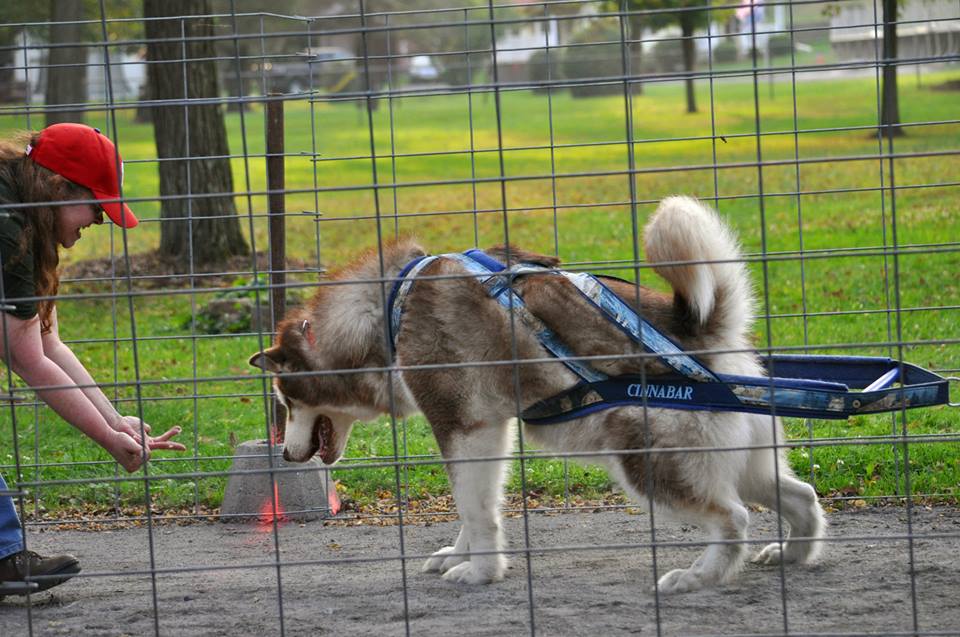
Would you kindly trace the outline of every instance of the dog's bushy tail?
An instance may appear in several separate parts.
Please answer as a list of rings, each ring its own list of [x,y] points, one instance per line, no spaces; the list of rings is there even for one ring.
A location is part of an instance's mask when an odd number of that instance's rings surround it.
[[[648,260],[655,265],[655,271],[670,283],[675,293],[687,307],[690,317],[702,335],[712,335],[730,346],[737,346],[749,331],[753,318],[753,296],[749,278],[742,259],[737,238],[714,210],[690,197],[673,196],[663,200],[645,228],[645,249]]]

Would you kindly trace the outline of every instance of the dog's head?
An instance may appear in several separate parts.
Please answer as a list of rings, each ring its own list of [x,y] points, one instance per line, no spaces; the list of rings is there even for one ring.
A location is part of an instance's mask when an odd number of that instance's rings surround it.
[[[426,254],[414,241],[404,240],[385,245],[381,251],[371,250],[329,278],[332,285],[321,285],[305,307],[294,310],[277,326],[277,336],[273,346],[252,356],[248,362],[255,367],[276,374],[274,385],[276,394],[287,410],[283,457],[290,461],[305,462],[318,453],[325,464],[333,464],[342,456],[354,421],[370,421],[402,404],[408,412],[412,402],[388,389],[398,382],[385,372],[372,371],[386,367],[388,356],[384,335],[383,284],[378,281],[386,270],[388,277],[396,276],[404,265],[414,258]]]
[[[253,366],[275,374],[274,387],[278,399],[286,408],[287,414],[284,439],[283,457],[288,461],[305,462],[318,453],[324,464],[335,464],[342,456],[354,422],[373,419],[378,413],[365,398],[366,392],[359,374],[349,373],[341,359],[325,357],[317,353],[317,341],[310,323],[306,318],[281,322],[275,345],[252,356],[248,362]]]

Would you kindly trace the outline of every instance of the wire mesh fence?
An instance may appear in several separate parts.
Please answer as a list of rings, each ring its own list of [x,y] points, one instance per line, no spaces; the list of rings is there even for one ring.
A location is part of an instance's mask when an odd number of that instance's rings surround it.
[[[510,451],[458,450],[438,419],[404,415],[415,376],[433,371],[512,370],[507,401],[483,409],[519,417],[528,406],[526,369],[551,369],[548,356],[522,355],[521,321],[510,318],[505,355],[447,357],[433,365],[395,360],[386,308],[400,273],[389,261],[409,239],[436,255],[504,244],[506,257],[531,251],[543,262],[669,291],[641,246],[644,227],[665,196],[689,194],[714,207],[736,234],[757,299],[749,346],[764,355],[876,356],[914,363],[945,377],[957,376],[960,245],[957,92],[960,88],[960,4],[951,0],[903,2],[647,2],[643,0],[511,2],[278,1],[270,7],[243,1],[100,2],[0,9],[0,131],[38,130],[55,121],[81,121],[105,131],[124,158],[122,197],[141,219],[136,230],[106,223],[60,256],[59,333],[121,413],[137,416],[160,431],[180,424],[186,453],[159,453],[132,475],[70,428],[13,371],[7,371],[0,469],[17,501],[28,547],[84,548],[84,587],[66,583],[49,602],[39,595],[0,604],[3,634],[77,632],[63,617],[82,622],[88,634],[303,634],[323,624],[328,632],[579,634],[597,630],[667,634],[951,634],[958,620],[947,595],[960,567],[948,548],[955,540],[960,459],[956,410],[947,405],[834,420],[785,418],[785,439],[763,445],[718,435],[712,444],[663,450],[647,438],[628,450],[532,444],[523,428],[512,429]],[[632,500],[600,465],[635,457],[649,485],[656,458],[714,458],[765,450],[814,487],[828,516],[823,565],[753,568],[690,603],[655,588],[658,579],[699,553],[785,540],[791,520],[757,508],[751,539],[708,536],[640,510],[658,499],[652,491]],[[345,346],[370,321],[376,328],[359,359],[319,355],[311,371],[277,361],[275,370],[313,389],[369,377],[390,379],[378,411],[349,431],[359,398],[347,395],[332,413],[311,413],[299,395],[275,397],[270,363],[251,368],[248,359],[271,346],[278,320],[290,310],[292,337]],[[511,557],[504,581],[480,590],[419,573],[421,563],[456,572],[433,552],[456,537],[458,520],[474,515],[453,492],[446,471],[473,476],[465,488],[497,501],[498,474],[475,469],[505,460],[507,545],[473,546],[459,538],[451,555]],[[309,447],[334,466],[283,459],[285,408],[310,412]],[[642,382],[655,355],[583,350],[574,357],[600,366],[640,360]],[[303,324],[339,299],[343,328]],[[481,403],[500,394],[478,382],[450,394]],[[436,288],[476,276],[440,271],[423,278]],[[689,348],[709,361],[725,348],[705,341]],[[490,322],[481,311],[461,331],[483,335]],[[105,597],[123,589],[133,599],[115,607]],[[558,324],[579,325],[574,303]],[[25,203],[11,200],[0,207],[7,217]],[[429,336],[444,352],[446,330]],[[636,430],[649,432],[645,406]]]

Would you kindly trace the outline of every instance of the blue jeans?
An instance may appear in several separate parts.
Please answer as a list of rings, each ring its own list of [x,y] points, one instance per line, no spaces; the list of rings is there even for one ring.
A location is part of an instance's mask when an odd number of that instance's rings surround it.
[[[0,496],[0,559],[21,551],[24,547],[22,529],[16,510],[13,498],[9,496]],[[1,474],[0,477],[0,491],[6,490],[7,486]]]

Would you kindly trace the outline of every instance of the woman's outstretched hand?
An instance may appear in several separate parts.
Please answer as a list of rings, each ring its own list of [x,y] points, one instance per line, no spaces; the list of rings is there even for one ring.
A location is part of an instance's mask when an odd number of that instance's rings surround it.
[[[140,419],[134,416],[122,416],[111,425],[115,431],[126,434],[139,444],[141,440],[141,429],[146,436],[147,450],[160,450],[185,451],[186,447],[182,443],[170,440],[183,430],[178,426],[173,427],[162,435],[155,437],[150,437],[151,426],[145,422],[141,423]]]
[[[143,447],[139,441],[135,440],[126,432],[114,431],[102,446],[103,446],[126,471],[132,473],[139,469],[145,461],[149,459],[150,450]]]

